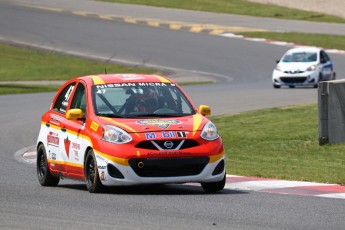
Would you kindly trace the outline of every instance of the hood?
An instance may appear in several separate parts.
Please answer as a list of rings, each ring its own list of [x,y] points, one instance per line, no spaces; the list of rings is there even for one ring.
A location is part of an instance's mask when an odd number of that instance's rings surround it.
[[[295,72],[300,71],[306,71],[310,66],[315,65],[318,63],[316,62],[291,62],[287,63],[285,62],[281,62],[277,65],[279,66],[281,71],[291,71]]]
[[[104,124],[110,124],[116,126],[125,130],[129,133],[157,132],[162,131],[180,131],[178,130],[191,132],[201,130],[208,121],[208,119],[203,116],[199,114],[192,115],[183,117],[159,118],[138,118],[134,119],[134,118],[129,119],[109,118],[101,118]]]

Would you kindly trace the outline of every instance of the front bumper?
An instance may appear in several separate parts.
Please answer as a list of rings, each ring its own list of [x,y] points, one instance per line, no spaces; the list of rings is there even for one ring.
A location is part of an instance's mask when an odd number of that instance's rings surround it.
[[[318,84],[319,75],[317,71],[311,72],[306,72],[295,74],[284,73],[284,72],[274,70],[272,78],[273,85],[278,86],[314,86]]]
[[[129,185],[152,184],[184,183],[191,182],[213,182],[220,181],[223,179],[225,172],[225,157],[223,153],[220,158],[213,162],[209,157],[192,157],[170,158],[134,158],[129,160],[127,164],[119,164],[115,162],[111,162],[95,152],[99,174],[102,184],[106,186],[124,186]]]

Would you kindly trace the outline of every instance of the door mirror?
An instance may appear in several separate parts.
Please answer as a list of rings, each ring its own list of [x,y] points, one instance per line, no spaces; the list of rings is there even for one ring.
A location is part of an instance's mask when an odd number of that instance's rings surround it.
[[[71,109],[67,111],[66,115],[66,119],[71,120],[75,120],[83,118],[83,111],[80,109]]]
[[[211,115],[211,110],[209,106],[204,105],[200,105],[198,110],[200,114],[203,114],[201,115],[206,116]]]

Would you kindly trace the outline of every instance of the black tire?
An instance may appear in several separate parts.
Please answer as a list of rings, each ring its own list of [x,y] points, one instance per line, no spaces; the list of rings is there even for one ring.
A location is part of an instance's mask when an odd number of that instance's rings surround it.
[[[46,152],[43,144],[41,144],[37,149],[37,164],[36,162],[37,168],[37,174],[39,182],[42,186],[57,186],[60,180],[60,178],[52,175],[48,167],[48,164]]]
[[[91,193],[97,193],[102,191],[103,190],[103,186],[101,182],[99,177],[97,163],[96,158],[92,150],[87,151],[87,155],[85,161],[84,169],[85,181],[87,190]]]
[[[276,89],[282,88],[280,87],[282,86],[273,84],[273,87]]]
[[[210,193],[215,193],[220,191],[223,190],[224,187],[226,182],[226,174],[225,174],[223,179],[222,180],[217,182],[201,183],[201,185],[205,192]]]

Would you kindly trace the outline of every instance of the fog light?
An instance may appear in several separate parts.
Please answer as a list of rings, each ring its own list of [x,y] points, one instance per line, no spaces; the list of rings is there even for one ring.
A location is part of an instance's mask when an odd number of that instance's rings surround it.
[[[223,173],[224,169],[224,160],[221,160],[218,164],[214,170],[212,174],[213,176],[216,175]]]
[[[114,166],[110,164],[107,165],[108,172],[111,177],[120,179],[124,179],[124,177],[122,173]]]

